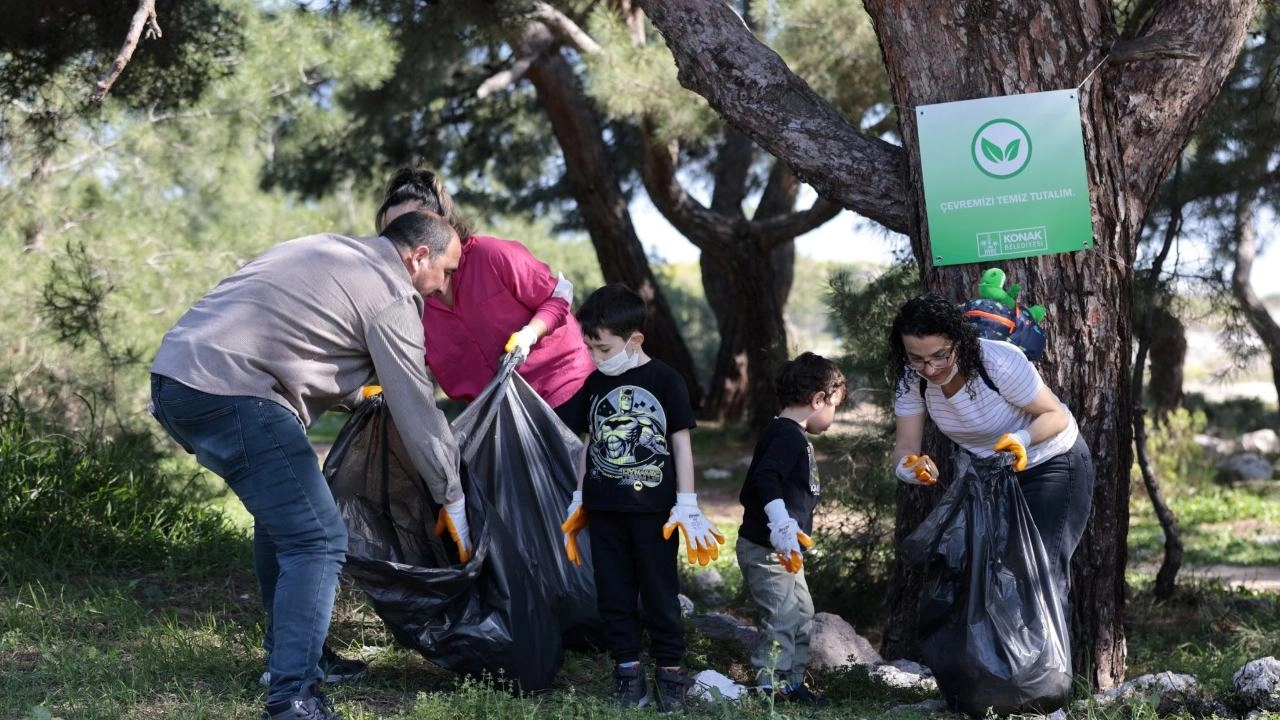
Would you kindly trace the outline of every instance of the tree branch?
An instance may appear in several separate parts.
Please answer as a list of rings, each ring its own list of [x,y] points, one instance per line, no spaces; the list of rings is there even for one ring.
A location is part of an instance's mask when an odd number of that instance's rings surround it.
[[[155,8],[155,0],[139,0],[138,8],[133,15],[125,41],[119,53],[97,83],[91,97],[92,101],[99,102],[103,100],[127,65],[133,54],[145,29],[147,40],[161,37],[161,30],[158,24]]]
[[[602,52],[602,48],[574,21],[557,9],[545,2],[535,2],[533,16],[545,25],[560,42],[570,46],[585,54],[596,54]]]
[[[901,148],[859,133],[840,116],[839,112],[796,76],[776,53],[759,41],[726,3],[707,0],[640,0],[640,4],[662,33],[675,58],[681,84],[705,98],[720,115],[778,158],[784,159],[800,179],[814,187],[821,196],[900,232],[908,232],[911,216],[906,185],[906,156]]]
[[[573,47],[583,54],[594,54],[602,52],[602,48],[570,18],[545,2],[537,2],[534,6],[533,18],[551,32],[535,32],[530,23],[526,22],[519,32],[522,39],[512,47],[517,54],[517,60],[507,69],[499,72],[487,79],[477,88],[476,95],[478,99],[484,99],[513,85],[526,75],[532,65],[558,42]]]
[[[704,252],[726,250],[731,240],[730,228],[734,223],[725,221],[730,219],[712,211],[691,197],[680,184],[675,172],[678,154],[678,145],[673,141],[663,144],[656,141],[652,119],[646,118],[641,121],[641,129],[644,140],[644,159],[642,173],[644,183],[651,200],[663,216],[690,242]]]

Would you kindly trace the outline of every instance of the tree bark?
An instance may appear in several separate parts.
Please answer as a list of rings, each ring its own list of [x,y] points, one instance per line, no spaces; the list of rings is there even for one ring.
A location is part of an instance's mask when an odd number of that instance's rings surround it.
[[[1148,383],[1153,421],[1162,424],[1170,413],[1182,406],[1184,398],[1183,383],[1187,343],[1185,325],[1164,306],[1151,309],[1152,314],[1149,337],[1150,377]]]
[[[1257,249],[1257,236],[1255,226],[1256,192],[1243,191],[1237,194],[1234,223],[1235,245],[1235,263],[1232,276],[1232,288],[1233,294],[1268,354],[1273,381],[1280,398],[1280,327],[1251,286],[1250,278]]]
[[[1053,340],[1041,372],[1075,414],[1094,456],[1097,479],[1091,523],[1073,561],[1072,621],[1074,665],[1098,688],[1110,688],[1124,678],[1126,650],[1122,620],[1129,470],[1132,461],[1130,380],[1132,266],[1141,222],[1158,188],[1221,85],[1239,49],[1259,0],[1169,0],[1152,9],[1140,36],[1174,35],[1188,57],[1103,67],[1081,86],[1117,38],[1109,3],[1098,0],[1052,0],[1040,3],[993,3],[986,0],[930,1],[864,0],[880,42],[896,104],[905,109],[925,104],[1079,86],[1096,249],[1004,263],[1032,298],[1048,307],[1047,331]],[[909,235],[928,287],[958,300],[972,295],[979,269],[972,266],[933,268],[925,221],[914,113],[900,112],[904,150],[861,135],[752,35],[726,4],[709,0],[647,0],[641,3],[675,55],[681,83],[704,97],[731,123],[783,160],[824,197]],[[909,654],[915,643],[914,626],[898,628],[883,650],[891,657]],[[890,590],[890,607],[914,604],[914,589],[900,583]],[[904,501],[898,523],[908,527],[920,517],[920,508]]]
[[[557,45],[540,55],[528,69],[527,74],[550,121],[565,159],[565,174],[595,249],[605,282],[622,282],[643,296],[651,309],[645,340],[645,352],[671,365],[684,378],[695,407],[701,406],[703,395],[692,358],[668,303],[655,279],[630,217],[627,201],[608,156],[600,125],[577,78]],[[551,33],[541,22],[528,23],[521,45],[537,42],[530,34]]]

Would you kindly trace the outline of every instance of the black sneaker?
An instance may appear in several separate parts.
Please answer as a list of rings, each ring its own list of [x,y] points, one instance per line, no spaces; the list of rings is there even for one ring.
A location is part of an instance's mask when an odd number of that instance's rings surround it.
[[[669,669],[658,667],[655,673],[655,682],[657,693],[657,706],[659,711],[664,713],[681,712],[687,712],[686,693],[690,683],[683,669]]]
[[[647,690],[647,685],[642,665],[637,664],[630,667],[616,666],[613,673],[615,684],[614,696],[618,704],[624,707],[640,708],[648,704],[650,700]]]
[[[344,658],[335,653],[326,643],[322,650],[322,655],[319,665],[323,673],[323,682],[331,684],[360,679],[367,673],[368,667],[367,663],[357,659]]]
[[[775,691],[775,702],[783,702],[800,704],[815,708],[826,708],[829,704],[828,700],[810,691],[806,685],[802,684]]]
[[[332,703],[323,693],[314,692],[308,697],[298,697],[287,701],[267,704],[261,716],[261,720],[342,720],[334,711]]]
[[[367,673],[368,666],[365,662],[355,659],[345,658],[335,653],[326,643],[323,647],[319,666],[322,672],[322,681],[329,684],[360,679]],[[269,687],[271,680],[271,675],[269,671],[265,671],[260,677],[259,684],[264,687]]]

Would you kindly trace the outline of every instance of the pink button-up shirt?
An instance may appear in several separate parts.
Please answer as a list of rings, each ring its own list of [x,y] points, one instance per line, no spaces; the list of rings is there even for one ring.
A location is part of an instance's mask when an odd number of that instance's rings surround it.
[[[550,329],[531,349],[530,357],[516,369],[547,403],[554,408],[568,400],[595,368],[567,300],[552,295],[559,278],[520,243],[486,236],[472,236],[463,242],[459,265],[451,279],[453,305],[449,308],[439,297],[426,298],[423,322],[426,339],[426,361],[441,388],[451,398],[470,402],[495,375],[509,336],[537,317]]]

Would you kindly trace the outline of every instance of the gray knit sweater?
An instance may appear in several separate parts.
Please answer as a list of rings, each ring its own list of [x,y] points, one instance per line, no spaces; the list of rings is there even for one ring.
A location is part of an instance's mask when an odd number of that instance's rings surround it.
[[[433,385],[424,364],[423,302],[391,241],[384,238],[352,238],[324,233],[287,241],[268,250],[222,282],[192,307],[164,337],[151,371],[213,395],[243,395],[269,399],[292,409],[306,426],[331,406],[354,405],[363,384],[376,372],[388,406],[413,462],[439,504],[460,500],[457,444],[440,409],[434,404]]]

